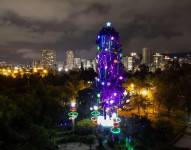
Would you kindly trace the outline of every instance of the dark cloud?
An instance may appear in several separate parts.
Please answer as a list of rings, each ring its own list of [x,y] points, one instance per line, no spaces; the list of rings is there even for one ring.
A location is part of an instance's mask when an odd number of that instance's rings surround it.
[[[95,48],[95,38],[97,33],[107,20],[112,21],[117,30],[120,32],[123,47],[125,52],[134,51],[140,52],[143,47],[150,47],[162,52],[175,52],[184,50],[187,51],[191,51],[191,27],[190,15],[191,11],[191,0],[167,0],[163,1],[159,0],[103,0],[42,0],[0,0],[0,59],[4,59],[11,61],[25,62],[39,57],[40,50],[44,48],[57,49],[58,59],[61,60],[64,58],[64,54],[67,49],[73,49],[77,56],[93,58],[96,52]]]

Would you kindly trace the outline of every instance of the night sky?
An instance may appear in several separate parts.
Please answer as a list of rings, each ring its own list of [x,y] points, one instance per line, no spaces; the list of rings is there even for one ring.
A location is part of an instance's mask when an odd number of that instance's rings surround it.
[[[149,47],[161,52],[191,52],[191,0],[0,0],[0,60],[5,60],[9,62],[15,62],[24,63],[39,58],[40,52],[42,48],[51,49],[56,49],[58,57],[58,60],[64,60],[65,51],[69,49],[74,50],[77,56],[91,58],[95,57],[96,49],[95,41],[96,37],[96,34],[107,21],[111,21],[116,30],[120,33],[123,47],[125,53],[132,51],[141,52],[142,47]]]

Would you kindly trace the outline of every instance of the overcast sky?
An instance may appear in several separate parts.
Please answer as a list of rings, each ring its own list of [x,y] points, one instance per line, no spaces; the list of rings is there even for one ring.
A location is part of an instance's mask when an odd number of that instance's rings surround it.
[[[95,56],[96,50],[95,39],[98,32],[107,21],[111,21],[113,25],[120,34],[121,38],[122,47],[126,54],[131,51],[141,52],[142,47],[149,47],[157,50],[160,52],[179,52],[187,51],[191,52],[191,0],[0,0],[0,60],[5,60],[11,62],[26,62],[39,57],[41,49],[55,49],[57,52],[58,60],[63,60],[66,50],[71,49],[75,51],[77,56],[92,58]]]

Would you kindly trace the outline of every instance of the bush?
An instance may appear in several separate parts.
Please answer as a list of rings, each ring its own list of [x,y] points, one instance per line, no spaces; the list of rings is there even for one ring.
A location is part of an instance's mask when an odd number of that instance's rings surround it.
[[[158,120],[155,124],[154,126],[155,130],[156,140],[159,142],[165,143],[167,142],[172,138],[173,134],[173,130],[174,130],[173,126],[170,121],[166,120]]]

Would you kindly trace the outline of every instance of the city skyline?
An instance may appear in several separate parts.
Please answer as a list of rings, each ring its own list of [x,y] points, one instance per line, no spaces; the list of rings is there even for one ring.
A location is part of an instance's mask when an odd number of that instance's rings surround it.
[[[65,52],[70,49],[74,50],[77,57],[82,57],[93,58],[96,52],[95,35],[97,33],[97,29],[104,25],[106,21],[111,21],[116,27],[116,28],[121,34],[122,47],[125,53],[134,51],[141,53],[143,47],[147,47],[152,49],[156,49],[159,53],[164,52],[182,52],[184,51],[191,52],[191,44],[189,41],[191,35],[189,14],[191,6],[191,2],[188,0],[177,1],[169,0],[162,2],[158,0],[145,0],[139,1],[121,0],[117,2],[96,0],[97,1],[79,0],[62,1],[58,0],[52,1],[37,0],[33,1],[19,0],[12,1],[6,0],[0,0],[0,60],[3,60],[11,62],[27,62],[40,57],[41,51],[43,49],[55,49],[58,56],[58,60],[64,60]]]

